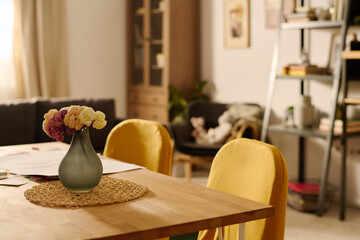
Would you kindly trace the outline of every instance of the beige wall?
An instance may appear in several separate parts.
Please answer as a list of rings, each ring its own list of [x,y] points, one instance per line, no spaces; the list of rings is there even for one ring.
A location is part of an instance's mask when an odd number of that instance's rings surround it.
[[[71,95],[77,97],[111,97],[115,98],[117,115],[123,118],[126,114],[126,39],[126,19],[125,0],[67,0],[68,9],[69,53],[69,77],[70,81]]]
[[[69,49],[71,94],[75,96],[94,97],[115,97],[117,106],[117,116],[126,117],[126,60],[125,51],[126,47],[125,0],[68,0]],[[201,79],[210,81],[212,86],[211,90],[215,100],[226,102],[256,102],[264,106],[266,101],[272,56],[277,31],[265,28],[265,0],[251,1],[250,24],[250,47],[243,49],[232,49],[224,47],[223,29],[223,0],[201,0]],[[349,143],[348,166],[348,202],[352,205],[360,206],[360,154],[359,139],[351,139]],[[275,88],[272,108],[275,121],[279,121],[287,107],[296,103],[299,92],[299,83],[295,81],[279,81]],[[312,178],[321,176],[324,145],[324,141],[320,139],[306,139],[306,176]],[[287,161],[290,178],[295,178],[297,174],[298,155],[297,150],[297,138],[293,136],[272,134],[271,139],[276,146],[282,151]],[[327,62],[331,31],[326,30],[312,32],[308,40],[311,44],[311,58],[316,64],[323,65]],[[291,62],[299,62],[299,33],[295,31],[284,32],[282,38],[281,65]],[[312,97],[313,104],[322,112],[327,112],[331,85],[322,83],[312,83],[306,89]],[[340,169],[340,142],[335,141],[332,153],[332,158],[329,181],[338,186]],[[360,87],[355,85],[352,91],[352,95],[358,95]],[[313,1],[326,6],[326,0]]]

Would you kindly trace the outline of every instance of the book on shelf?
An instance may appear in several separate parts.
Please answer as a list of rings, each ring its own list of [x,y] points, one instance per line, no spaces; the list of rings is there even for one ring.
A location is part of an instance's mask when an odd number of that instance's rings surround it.
[[[360,128],[360,120],[356,119],[357,120],[347,120],[347,126],[359,126]],[[327,126],[331,125],[330,124],[330,122],[329,118],[321,118],[320,120],[320,124]],[[334,123],[334,127],[341,127],[343,126],[343,122],[342,119],[335,119]]]
[[[293,191],[289,190],[287,200],[287,204],[291,207],[297,210],[307,212],[312,212],[317,210],[318,204],[318,195],[311,195],[313,196],[299,194]],[[331,198],[328,194],[324,203],[324,208],[327,209],[331,202]]]
[[[312,74],[315,75],[323,75],[327,73],[327,69],[324,67],[319,67],[315,65],[311,65],[295,64],[291,64],[286,66],[283,68],[283,74],[295,76],[303,76]]]
[[[317,210],[319,193],[320,192],[320,188],[319,184],[313,183],[308,183],[288,182],[288,193],[287,204],[292,207],[298,210],[308,212]],[[326,192],[325,204],[324,207],[327,208],[331,202],[332,196],[330,189],[329,188]]]
[[[286,22],[289,23],[296,23],[307,22],[314,21],[317,19],[315,18],[307,17],[303,17],[301,18],[294,18],[286,19]]]
[[[139,48],[135,48],[134,51],[134,63],[135,67],[139,68],[143,66],[143,48],[141,47]]]
[[[141,27],[137,24],[136,23],[134,27],[135,41],[137,43],[141,43],[143,40],[142,34],[140,28]]]
[[[308,9],[303,8],[305,9],[299,9],[294,11],[294,12],[286,14],[285,16],[286,22],[304,22],[317,20],[316,13],[315,15],[315,10],[311,8],[306,8]]]
[[[136,9],[136,14],[144,14],[145,12],[145,8],[143,7],[139,7],[141,8]]]
[[[309,212],[314,211],[317,209],[317,205],[318,201],[317,200],[317,195],[315,200],[308,200],[303,198],[303,196],[289,191],[287,199],[287,204],[293,208],[297,210],[302,211]]]
[[[320,188],[319,184],[311,183],[305,183],[293,182],[289,182],[288,185],[289,190],[295,192],[299,194],[312,195],[318,195]]]
[[[302,13],[307,12],[305,13],[312,11],[314,12],[315,10],[316,9],[309,6],[296,6],[294,10],[294,12],[298,13]]]
[[[346,133],[353,133],[360,132],[360,120],[348,120],[347,123]],[[342,134],[343,130],[343,121],[340,119],[336,119],[334,122],[334,126],[333,130],[335,134]],[[320,119],[319,130],[322,131],[329,131],[330,122],[328,118],[322,118]]]

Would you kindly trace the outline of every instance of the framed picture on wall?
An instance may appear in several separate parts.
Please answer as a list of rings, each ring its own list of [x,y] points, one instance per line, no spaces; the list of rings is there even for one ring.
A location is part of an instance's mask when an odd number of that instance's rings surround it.
[[[249,20],[250,20],[249,15],[250,14],[249,9],[249,0],[229,0],[224,2],[224,17],[225,47],[232,48],[245,48],[250,46],[249,41],[250,43],[249,30],[250,32],[249,25],[250,27]]]
[[[265,0],[265,27],[269,29],[276,29],[278,26],[280,17],[279,12],[280,14],[281,4],[282,0]],[[296,5],[295,0],[284,0],[283,15],[283,16],[289,13],[293,12],[294,9]]]

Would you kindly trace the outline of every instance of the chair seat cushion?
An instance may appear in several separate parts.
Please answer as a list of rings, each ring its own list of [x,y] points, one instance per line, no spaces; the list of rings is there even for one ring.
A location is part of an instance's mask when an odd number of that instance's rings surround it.
[[[215,156],[219,149],[221,148],[222,144],[208,145],[201,145],[195,143],[195,142],[185,141],[187,142],[183,142],[180,146],[178,146],[180,151],[183,153],[184,153],[197,156]]]

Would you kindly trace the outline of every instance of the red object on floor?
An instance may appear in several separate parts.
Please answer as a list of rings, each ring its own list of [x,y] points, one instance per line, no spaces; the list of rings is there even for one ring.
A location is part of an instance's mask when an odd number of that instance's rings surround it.
[[[318,184],[308,183],[303,183],[289,182],[288,184],[288,188],[291,190],[300,194],[318,194],[320,190],[320,186]]]

